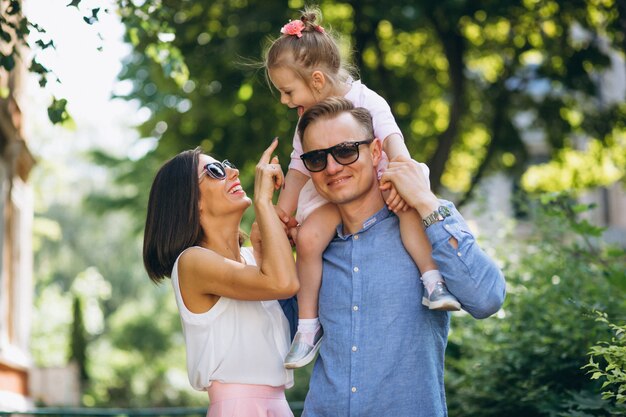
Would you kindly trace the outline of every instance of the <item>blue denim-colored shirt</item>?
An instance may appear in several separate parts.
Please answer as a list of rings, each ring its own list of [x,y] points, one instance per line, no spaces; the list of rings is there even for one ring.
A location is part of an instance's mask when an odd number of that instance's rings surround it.
[[[339,226],[337,235],[324,253],[323,281],[319,297],[319,316],[325,335],[312,375],[303,415],[307,417],[403,417],[407,416],[430,417],[447,416],[443,374],[445,351],[449,327],[449,313],[430,310],[421,303],[423,292],[419,271],[401,241],[398,218],[385,207],[364,223],[362,230],[352,235],[343,235]],[[496,265],[476,244],[474,237],[458,212],[449,202],[443,202],[453,210],[451,216],[427,228],[427,234],[433,247],[433,256],[450,290],[460,301],[464,309],[477,319],[487,317],[498,311],[504,301],[505,285],[503,275]],[[458,240],[458,250],[448,242],[452,236]]]

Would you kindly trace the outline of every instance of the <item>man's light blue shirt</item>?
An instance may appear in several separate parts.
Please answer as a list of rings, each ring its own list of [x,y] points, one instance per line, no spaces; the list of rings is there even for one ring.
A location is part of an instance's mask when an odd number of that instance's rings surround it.
[[[312,375],[303,416],[310,417],[402,417],[406,416],[433,417],[447,416],[443,371],[450,316],[448,312],[432,311],[422,305],[423,287],[418,269],[401,242],[398,218],[384,207],[364,223],[362,230],[352,235],[342,234],[342,226],[324,254],[323,280],[319,298],[319,316],[325,335]],[[485,318],[498,311],[505,298],[505,281],[498,267],[477,245],[473,235],[452,203],[444,202],[452,211],[452,215],[426,229],[433,248],[433,257],[446,281],[448,288],[460,301],[464,309],[476,318]],[[452,236],[459,242],[457,250],[448,242]]]

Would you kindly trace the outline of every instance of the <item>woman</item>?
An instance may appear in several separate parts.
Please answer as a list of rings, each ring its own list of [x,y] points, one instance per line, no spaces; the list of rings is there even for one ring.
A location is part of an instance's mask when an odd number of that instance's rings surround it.
[[[243,213],[251,204],[238,179],[239,171],[228,161],[220,162],[196,149],[181,153],[164,164],[155,177],[149,197],[143,252],[144,264],[150,278],[158,284],[164,277],[171,277],[185,337],[188,373],[192,388],[208,391],[210,402],[209,417],[228,416],[293,416],[285,399],[284,389],[293,386],[293,374],[283,368],[283,359],[289,348],[289,325],[276,299],[291,297],[299,290],[292,250],[272,203],[273,192],[282,186],[284,178],[276,157],[270,158],[278,143],[275,139],[257,164],[254,191],[256,223],[251,234],[253,249],[241,247],[242,237],[239,228]]]

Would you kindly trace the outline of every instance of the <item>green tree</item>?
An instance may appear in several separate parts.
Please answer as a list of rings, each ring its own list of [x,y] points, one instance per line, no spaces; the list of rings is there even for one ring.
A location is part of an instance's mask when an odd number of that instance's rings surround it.
[[[70,338],[70,355],[69,360],[77,362],[80,373],[80,379],[82,383],[86,383],[89,379],[87,371],[87,357],[86,353],[87,345],[87,335],[83,320],[83,311],[80,296],[74,295],[73,300],[72,313],[73,319]]]
[[[587,0],[571,2],[549,1],[497,2],[445,1],[437,3],[395,1],[391,3],[364,1],[335,2],[319,1],[327,24],[355,48],[354,60],[365,83],[389,99],[411,152],[418,159],[429,162],[433,189],[442,191],[444,187],[465,201],[481,178],[495,170],[505,170],[518,179],[527,167],[529,155],[522,135],[530,129],[544,136],[557,159],[563,160],[562,151],[573,151],[578,137],[585,136],[601,146],[616,150],[603,155],[614,169],[610,175],[598,174],[587,180],[575,176],[561,184],[561,189],[607,184],[623,177],[625,162],[618,150],[623,149],[624,103],[601,102],[597,77],[609,62],[609,48],[624,52],[624,8],[608,1]],[[142,137],[157,139],[156,148],[141,159],[139,167],[153,166],[183,149],[199,145],[218,155],[226,155],[243,167],[244,186],[250,187],[250,163],[272,137],[281,136],[281,160],[286,161],[296,120],[265,84],[263,74],[239,63],[261,58],[264,37],[278,35],[278,29],[305,4],[293,0],[286,9],[283,3],[248,1],[219,1],[207,6],[192,2],[120,2],[121,12],[134,51],[120,77],[134,82],[134,90],[124,98],[136,100],[151,111],[151,116],[140,129]],[[137,189],[145,190],[151,179],[131,167],[132,175],[120,175],[120,181],[143,182]],[[125,202],[142,206],[145,202],[145,193],[139,192]],[[540,191],[535,180],[523,184]],[[606,166],[593,163],[593,172]],[[525,114],[525,125],[515,118]]]
[[[598,79],[610,60],[610,50],[623,55],[626,42],[626,6],[613,0],[539,1],[500,2],[444,1],[437,3],[399,0],[384,4],[367,0],[336,2],[319,0],[329,24],[355,47],[354,60],[367,84],[389,99],[413,156],[429,163],[433,188],[463,194],[463,202],[483,176],[494,170],[505,170],[520,178],[529,159],[522,132],[531,128],[546,136],[556,160],[547,171],[536,171],[523,182],[525,187],[541,190],[550,186],[539,180],[555,170],[571,170],[567,156],[577,148],[577,137],[587,137],[600,147],[614,150],[602,153],[604,164],[593,164],[596,175],[569,175],[561,188],[601,185],[623,178],[625,162],[619,150],[623,149],[625,103],[606,101],[599,92]],[[140,161],[150,166],[149,159],[161,160],[184,148],[202,145],[209,151],[226,154],[237,162],[249,161],[276,134],[283,138],[281,149],[286,158],[296,118],[280,105],[265,86],[260,73],[237,63],[261,57],[262,39],[271,34],[278,35],[278,28],[304,6],[303,0],[292,0],[287,9],[281,1],[219,1],[208,4],[186,1],[137,2],[117,0],[118,9],[127,28],[127,39],[135,48],[121,77],[134,82],[134,91],[126,97],[150,109],[153,116],[140,128],[144,137],[158,139],[157,149]],[[45,30],[21,14],[20,0],[0,1],[0,38],[11,46],[0,61],[2,67],[11,71],[31,30],[45,35]],[[87,1],[75,0],[59,7],[75,7],[86,24],[95,25],[104,9]],[[48,112],[53,122],[67,119],[66,100],[54,98]],[[30,71],[40,75],[42,87],[53,73],[34,58],[28,65]],[[54,46],[54,39],[38,39],[33,48],[40,51]],[[145,201],[144,192],[124,200],[138,208]],[[526,127],[515,118],[521,114],[526,114]],[[123,173],[119,180],[129,182]]]

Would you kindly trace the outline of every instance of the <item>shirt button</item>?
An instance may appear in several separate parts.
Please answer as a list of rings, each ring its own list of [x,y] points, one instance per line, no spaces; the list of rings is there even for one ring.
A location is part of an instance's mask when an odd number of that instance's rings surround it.
[[[352,387],[351,389],[352,393],[356,393],[357,392],[357,388],[356,387]]]
[[[355,352],[357,351],[357,346],[352,346],[352,351]]]
[[[449,230],[450,229],[450,225],[445,225],[444,227]]]
[[[353,311],[358,311],[359,307],[356,305],[353,306]]]
[[[359,235],[354,235],[353,239],[356,240],[360,239],[359,238]]]
[[[457,252],[457,254],[460,258],[462,256],[461,252]]]
[[[358,272],[359,270],[359,269],[356,265],[353,269],[354,272]]]

